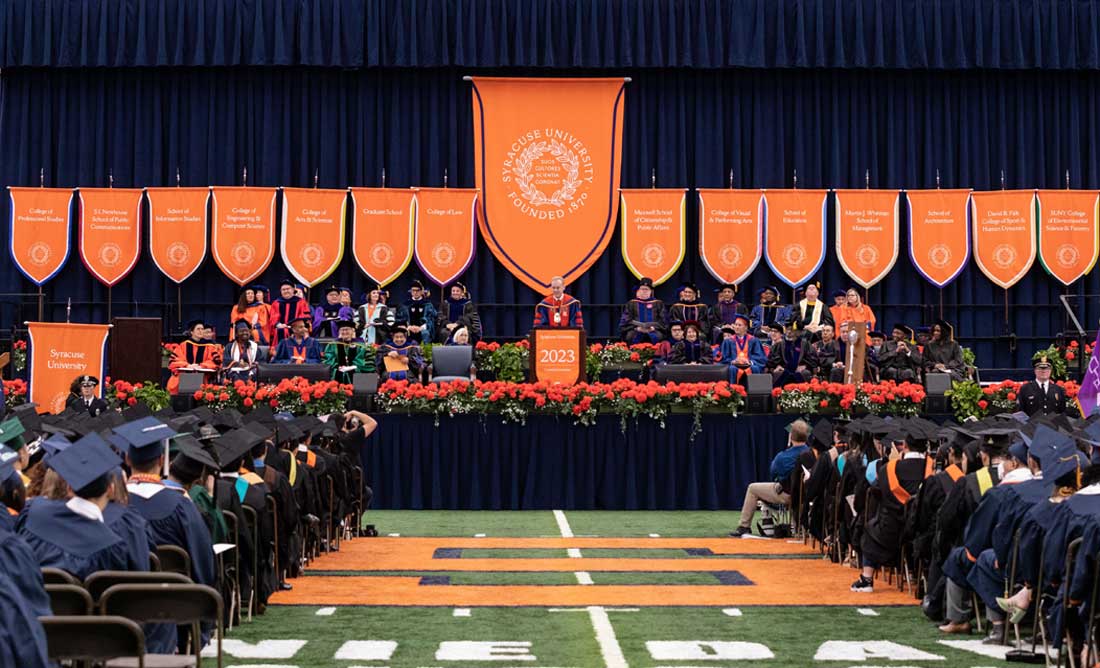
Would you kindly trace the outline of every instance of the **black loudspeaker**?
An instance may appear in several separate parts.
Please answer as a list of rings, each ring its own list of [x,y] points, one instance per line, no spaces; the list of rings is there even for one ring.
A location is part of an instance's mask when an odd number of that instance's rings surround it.
[[[181,372],[179,375],[179,382],[177,392],[180,395],[191,397],[200,389],[207,375],[201,372]]]
[[[750,374],[747,378],[747,391],[746,412],[760,414],[772,412],[772,398],[771,393],[773,385],[773,379],[770,373]]]
[[[926,398],[925,403],[925,412],[929,414],[951,414],[950,400],[944,394],[951,389],[951,375],[944,373],[927,373],[925,379]]]
[[[658,366],[654,374],[656,382],[663,383],[671,382],[684,383],[717,382],[729,379],[729,366],[721,364],[701,364],[697,365],[683,364],[666,364]]]
[[[366,412],[373,410],[374,398],[376,396],[379,383],[379,375],[376,373],[355,373],[353,376],[353,395],[348,405],[351,409]]]

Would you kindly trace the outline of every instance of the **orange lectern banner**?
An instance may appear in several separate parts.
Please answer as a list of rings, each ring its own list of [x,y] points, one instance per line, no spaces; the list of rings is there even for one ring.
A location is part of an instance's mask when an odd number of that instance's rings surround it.
[[[937,190],[912,190],[906,193],[909,211],[909,252],[912,263],[920,274],[938,288],[943,288],[961,273],[970,257],[969,214],[970,190]]]
[[[991,281],[1000,287],[1008,289],[1020,280],[1032,266],[1036,257],[1036,231],[1035,194],[1033,190],[1007,191],[974,192],[971,197],[975,258],[980,269]]]
[[[866,190],[834,190],[836,230],[836,248],[839,262],[844,270],[857,284],[866,289],[876,284],[884,278],[894,266],[898,255],[899,209],[899,191]]]
[[[79,221],[81,257],[87,269],[104,285],[111,287],[127,276],[137,263],[140,250],[141,229],[140,224],[140,208],[143,191],[139,189],[112,189],[81,188],[78,192],[80,206]]]
[[[823,264],[825,252],[825,211],[827,190],[767,190],[765,194],[765,258],[774,273],[791,288],[796,288],[809,280]]]
[[[657,286],[668,280],[682,264],[686,251],[685,228],[685,215],[686,191],[682,189],[638,189],[620,191],[622,224],[621,233],[623,259],[630,270],[637,278],[650,277]]]
[[[62,323],[28,323],[29,345],[28,357],[29,375],[29,401],[38,405],[39,412],[59,413],[64,410],[73,380],[80,375],[94,376],[103,386],[106,345],[110,325],[102,325]]]
[[[409,189],[351,188],[353,207],[352,240],[354,258],[362,271],[380,286],[384,287],[393,281],[407,268],[413,257],[413,244],[416,215],[415,192]]]
[[[13,187],[9,189],[10,205],[10,252],[16,266],[27,279],[40,286],[55,276],[65,264],[70,253],[70,220],[69,213],[74,192],[70,189],[23,188]]]
[[[531,331],[531,339],[529,363],[533,378],[537,381],[572,385],[584,381],[586,365],[586,344],[584,330],[579,328],[537,328]]]
[[[207,203],[210,196],[210,188],[146,188],[146,195],[149,202],[149,237],[150,253],[155,265],[166,276],[178,285],[190,277],[201,265],[205,258],[207,249]]]
[[[289,188],[283,187],[281,253],[284,263],[293,276],[309,287],[315,286],[329,276],[337,267],[342,259],[344,251],[344,230],[347,196],[347,190],[326,190]]]
[[[560,274],[568,285],[590,268],[607,247],[616,220],[621,163],[624,79],[473,78],[473,102],[476,181],[482,195],[479,218],[483,238],[494,255],[510,272],[537,292],[548,293],[551,278]]]
[[[701,259],[710,274],[719,282],[740,285],[756,268],[762,256],[763,248],[764,194],[759,190],[703,189],[698,191],[699,197],[699,238]]]
[[[476,227],[475,219],[478,194],[477,189],[438,189],[422,188],[416,190],[416,218],[415,251],[417,262],[424,274],[438,285],[444,286],[455,280],[468,268],[474,256]]]
[[[1096,263],[1100,249],[1098,242],[1098,202],[1100,195],[1097,191],[1051,190],[1039,190],[1037,194],[1039,213],[1039,258],[1045,269],[1067,287],[1089,272]]]
[[[269,265],[274,256],[275,248],[275,204],[276,190],[272,188],[232,187],[212,187],[211,191],[212,205],[212,238],[213,254],[215,261],[224,274],[242,286],[259,276]]]

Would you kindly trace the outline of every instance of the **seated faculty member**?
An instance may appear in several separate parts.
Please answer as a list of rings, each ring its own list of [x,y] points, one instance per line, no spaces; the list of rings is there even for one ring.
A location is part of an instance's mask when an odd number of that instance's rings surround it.
[[[635,297],[626,303],[622,310],[619,325],[620,339],[629,345],[640,343],[657,343],[664,339],[663,325],[665,314],[664,303],[653,295],[653,281],[649,278],[642,278],[635,289]]]
[[[292,336],[281,341],[278,346],[272,362],[282,364],[320,364],[322,360],[320,347],[317,341],[309,335],[309,326],[310,318],[303,316],[290,321]]]
[[[355,323],[350,320],[337,322],[338,334],[338,340],[327,344],[324,351],[324,363],[332,370],[332,379],[344,384],[352,384],[354,373],[366,373],[373,372],[375,368],[373,356],[369,356],[367,346],[355,340]]]
[[[171,394],[176,394],[179,383],[179,373],[187,371],[203,371],[204,378],[203,382],[213,382],[217,371],[221,369],[221,346],[207,338],[207,326],[202,320],[192,320],[187,326],[190,337],[178,345],[169,364],[169,369],[172,375],[167,384],[166,389]]]
[[[423,365],[423,359],[420,347],[408,339],[408,331],[406,327],[399,325],[392,330],[390,339],[380,347],[378,355],[377,366],[383,379],[406,380],[418,383]]]

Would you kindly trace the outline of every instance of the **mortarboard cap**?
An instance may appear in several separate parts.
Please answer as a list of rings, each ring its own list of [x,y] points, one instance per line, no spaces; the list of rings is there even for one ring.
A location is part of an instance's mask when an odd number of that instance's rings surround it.
[[[15,407],[12,411],[10,416],[18,418],[23,425],[25,432],[41,432],[42,419],[37,410],[37,404],[33,403],[25,403]]]
[[[118,456],[98,434],[92,433],[80,439],[70,447],[63,450],[50,458],[50,467],[78,493],[120,465],[121,461]]]
[[[1008,450],[1009,455],[1024,465],[1027,465],[1028,455],[1028,448],[1023,440],[1019,440],[1012,443]]]
[[[152,417],[146,417],[119,426],[114,429],[115,433],[125,440],[129,447],[128,454],[132,462],[140,464],[149,462],[164,454],[163,441],[179,435],[164,423]]]
[[[249,422],[243,428],[263,440],[275,439],[275,431],[274,427],[261,422]]]
[[[341,289],[336,286],[329,286],[325,291],[325,295],[335,294],[339,295]]]
[[[214,442],[214,451],[223,470],[227,469],[249,453],[253,447],[264,440],[248,429],[240,428],[224,434]]]
[[[11,417],[0,423],[0,444],[6,445],[15,450],[21,448],[24,444],[23,435],[25,431],[23,423],[16,417]]]
[[[193,436],[189,434],[185,434],[173,439],[172,448],[177,450],[176,458],[182,457],[197,463],[210,469],[217,470],[219,467],[213,456],[203,448],[201,443]]]
[[[642,277],[634,287],[635,292],[642,287],[654,288],[654,283],[652,279],[648,277]]]
[[[19,453],[0,444],[0,483],[5,482],[15,471],[14,467],[19,458]]]
[[[122,411],[121,415],[124,420],[128,422],[137,420],[143,418],[153,416],[147,405],[142,402],[138,402]]]
[[[72,442],[63,436],[55,434],[41,442],[41,447],[45,452],[45,456],[47,459],[72,446]]]
[[[820,450],[826,450],[832,447],[834,443],[833,432],[834,431],[832,423],[828,419],[822,418],[815,423],[811,434],[811,438],[814,448]]]
[[[218,427],[224,427],[230,429],[239,428],[242,424],[242,417],[240,412],[232,408],[226,408],[213,415],[213,426]]]

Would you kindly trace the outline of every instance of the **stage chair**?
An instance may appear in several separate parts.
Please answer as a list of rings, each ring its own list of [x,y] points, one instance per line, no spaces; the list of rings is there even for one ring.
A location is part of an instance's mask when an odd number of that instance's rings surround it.
[[[472,382],[476,379],[476,368],[473,362],[473,346],[432,346],[432,362],[428,367],[428,375],[431,383],[442,383],[457,380],[468,380]]]
[[[92,615],[94,608],[92,598],[86,589],[79,585],[65,584],[51,584],[44,586],[50,601],[50,608],[54,616],[73,616]]]
[[[191,574],[191,561],[190,557],[186,551],[178,546],[172,545],[159,545],[156,547],[161,566],[161,571],[166,572],[178,573],[189,577]]]
[[[925,380],[926,397],[925,402],[925,412],[931,414],[944,414],[951,413],[950,403],[945,394],[951,387],[951,375],[944,373],[926,373]]]
[[[54,661],[99,661],[115,659],[121,657],[132,657],[136,666],[144,668],[145,645],[143,629],[132,620],[118,616],[47,616],[39,618],[46,635],[48,657]]]
[[[127,571],[98,571],[89,575],[85,581],[84,585],[95,604],[100,605],[102,594],[112,586],[124,584],[139,584],[143,585],[154,584],[192,584],[192,580],[188,577],[177,573],[159,572]]]
[[[205,585],[191,584],[172,584],[150,585],[123,584],[110,587],[102,595],[101,606],[105,614],[121,616],[142,623],[168,623],[191,626],[190,645],[194,655],[146,655],[142,658],[154,666],[170,668],[202,667],[200,622],[214,621],[216,625],[217,651],[217,665],[222,668],[222,638],[224,634],[222,619],[223,603],[221,596],[214,588]],[[138,663],[130,658],[107,661],[106,668],[131,668]]]
[[[747,375],[747,387],[746,412],[754,414],[772,413],[772,397],[773,379],[770,373]]]

